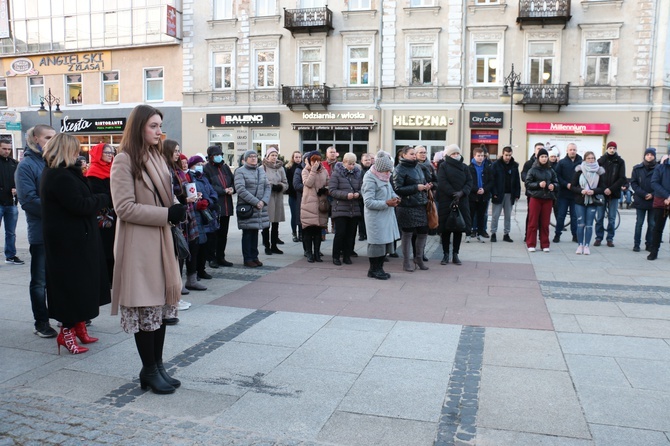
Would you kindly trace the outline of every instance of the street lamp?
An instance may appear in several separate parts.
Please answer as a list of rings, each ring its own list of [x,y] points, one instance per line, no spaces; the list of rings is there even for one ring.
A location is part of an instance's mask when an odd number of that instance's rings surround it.
[[[510,130],[509,145],[512,146],[513,128],[513,104],[521,101],[524,97],[524,93],[521,88],[520,73],[516,73],[514,70],[514,66],[512,63],[510,74],[504,78],[504,84],[503,91],[499,98],[502,103],[510,103]]]
[[[49,118],[49,125],[53,128],[52,121],[52,106],[55,105],[55,109],[53,114],[57,119],[62,117],[63,113],[60,108],[60,99],[52,95],[50,87],[46,96],[40,96],[40,107],[37,112],[39,116],[44,117],[48,112]],[[48,111],[45,107],[45,102],[48,106]]]

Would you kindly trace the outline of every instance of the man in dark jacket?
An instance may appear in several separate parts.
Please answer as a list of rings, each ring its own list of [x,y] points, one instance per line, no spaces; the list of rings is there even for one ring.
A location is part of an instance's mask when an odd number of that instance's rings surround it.
[[[33,313],[35,321],[35,334],[44,338],[56,337],[57,333],[49,324],[49,315],[46,298],[46,257],[42,227],[41,201],[39,192],[42,173],[46,165],[42,155],[43,148],[46,144],[56,133],[55,129],[45,125],[37,125],[27,131],[27,146],[24,152],[24,157],[16,169],[15,177],[18,200],[26,215],[28,234],[28,241],[30,245],[31,263],[30,268],[31,276],[29,289]]]
[[[663,233],[665,226],[666,219],[670,217],[670,158],[666,155],[662,159],[660,164],[654,169],[651,182],[653,190],[653,208],[654,228],[650,253],[647,257],[648,260],[654,260],[657,258]]]
[[[482,238],[489,238],[489,234],[485,231],[487,218],[486,211],[490,197],[490,193],[493,182],[493,176],[491,171],[491,167],[485,164],[485,155],[483,149],[476,147],[473,151],[473,158],[469,167],[473,185],[469,195],[470,207],[470,212],[472,224],[472,236],[476,236],[478,241],[483,242]],[[468,237],[465,242],[469,242]]]
[[[559,181],[559,188],[557,204],[556,230],[553,242],[559,244],[561,235],[564,229],[565,220],[569,208],[571,217],[570,226],[573,241],[576,241],[577,221],[575,211],[575,203],[574,194],[570,189],[576,166],[582,164],[582,158],[577,152],[577,146],[573,143],[569,143],[566,148],[566,156],[558,162],[555,170]]]
[[[618,155],[616,142],[611,141],[607,143],[606,152],[598,161],[599,166],[604,167],[605,171],[601,178],[602,184],[605,188],[604,192],[605,198],[605,206],[599,206],[596,215],[596,239],[593,246],[600,246],[605,234],[604,222],[605,212],[608,212],[608,216],[607,235],[606,239],[608,247],[614,247],[613,239],[615,234],[615,224],[618,204],[618,200],[621,195],[621,188],[628,182],[625,173],[625,161]]]
[[[220,266],[228,267],[233,266],[232,262],[226,261],[225,254],[229,227],[230,217],[234,215],[234,209],[232,200],[232,196],[235,192],[234,185],[234,178],[230,168],[225,164],[221,147],[217,146],[210,146],[207,150],[208,163],[204,168],[204,174],[218,195],[218,204],[220,208],[219,229],[214,232],[207,234],[209,264],[211,268],[217,268]]]
[[[647,224],[647,229],[645,239],[646,250],[650,251],[652,243],[652,236],[654,229],[654,220],[652,216],[653,190],[651,182],[654,170],[657,165],[655,148],[647,148],[644,154],[644,158],[643,162],[634,166],[632,172],[630,184],[634,192],[634,199],[633,206],[636,210],[636,220],[634,236],[634,246],[633,251],[640,252],[642,226],[646,216]]]
[[[491,242],[497,242],[497,238],[496,234],[500,215],[504,210],[504,233],[503,240],[507,242],[513,242],[509,235],[511,228],[511,215],[514,204],[520,197],[520,180],[519,167],[518,163],[514,160],[512,147],[504,146],[502,153],[502,157],[492,164],[492,174],[493,178],[491,192],[491,199],[493,210],[491,225]]]
[[[18,162],[12,158],[12,144],[11,140],[5,139],[0,139],[0,225],[4,219],[5,231],[5,240],[4,251],[7,264],[21,265],[25,263],[20,258],[16,256],[16,238],[15,231],[18,219],[18,209],[16,205],[16,190],[14,177]]]

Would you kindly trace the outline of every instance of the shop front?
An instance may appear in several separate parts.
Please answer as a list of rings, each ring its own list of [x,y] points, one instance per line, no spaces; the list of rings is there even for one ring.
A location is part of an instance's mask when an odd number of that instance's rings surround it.
[[[126,122],[126,117],[119,117],[92,119],[81,118],[75,119],[65,116],[61,121],[60,132],[71,134],[79,140],[80,144],[80,155],[89,159],[89,153],[91,148],[96,145],[102,143],[110,144],[115,148],[119,147]]]
[[[486,149],[489,155],[490,161],[495,161],[500,153],[504,145],[500,145],[500,136],[499,132],[503,127],[503,112],[470,112],[469,116],[470,130],[470,155],[468,159],[472,158],[472,152],[475,148],[482,147]]]
[[[228,114],[219,114],[206,114],[206,124],[208,128],[208,145],[221,147],[226,163],[232,167],[240,166],[240,161],[245,151],[252,149],[257,151],[260,157],[264,157],[268,147],[280,148],[280,113]]]
[[[447,135],[449,125],[453,125],[454,120],[448,116],[448,112],[430,111],[425,112],[415,111],[401,112],[397,111],[392,114],[392,131],[393,145],[396,155],[400,149],[406,146],[414,146],[421,145],[426,147],[430,160],[436,152],[444,150],[447,144]]]
[[[610,132],[610,123],[570,123],[548,122],[528,122],[526,125],[526,130],[528,142],[528,159],[532,154],[534,145],[539,142],[545,144],[545,147],[553,147],[559,151],[559,157],[565,156],[566,150],[566,146],[570,143],[576,144],[579,154],[582,155],[587,151],[593,151],[599,157],[604,151],[607,139]]]

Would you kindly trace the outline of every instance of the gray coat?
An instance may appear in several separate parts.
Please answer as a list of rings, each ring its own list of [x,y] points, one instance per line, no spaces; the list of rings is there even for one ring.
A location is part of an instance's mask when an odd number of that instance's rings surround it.
[[[398,228],[395,213],[395,209],[386,204],[387,200],[397,196],[394,191],[390,182],[385,182],[376,177],[369,169],[363,178],[363,184],[361,190],[364,202],[364,216],[366,224],[367,236],[367,240],[369,244],[384,244],[391,243],[401,237]]]
[[[269,182],[271,193],[268,205],[268,213],[270,222],[281,222],[285,221],[285,216],[283,198],[284,192],[288,190],[288,183],[284,167],[272,168],[264,165],[260,168],[266,173],[267,181]],[[281,191],[276,191],[272,190],[272,185],[281,185]]]
[[[236,170],[234,176],[234,186],[238,196],[237,203],[248,203],[254,207],[254,213],[249,219],[238,219],[238,229],[257,230],[270,227],[270,223],[267,209],[270,198],[271,188],[267,180],[265,173],[262,169],[245,164]],[[266,204],[260,210],[255,207],[261,200]]]
[[[333,167],[329,183],[329,195],[333,198],[331,212],[331,218],[344,217],[361,217],[360,198],[354,199],[348,199],[348,194],[358,192],[360,193],[363,175],[359,166],[355,166],[352,172],[348,171],[340,161]]]

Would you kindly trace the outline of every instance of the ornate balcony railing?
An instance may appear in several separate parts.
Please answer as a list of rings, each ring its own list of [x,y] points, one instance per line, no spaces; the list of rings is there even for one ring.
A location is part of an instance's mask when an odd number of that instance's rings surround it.
[[[565,25],[571,18],[571,0],[519,0],[519,15],[516,22],[522,26],[525,24],[561,24]]]
[[[308,110],[313,105],[320,105],[325,107],[330,104],[330,88],[325,85],[319,86],[282,86],[282,103],[291,109],[295,106],[305,106]]]
[[[284,8],[284,27],[293,33],[297,33],[328,32],[333,29],[332,22],[333,12],[325,6],[320,8],[312,8],[288,10]]]
[[[539,106],[540,111],[545,106],[551,106],[560,110],[560,106],[569,105],[569,91],[570,83],[565,84],[522,84],[521,88],[524,94],[523,99],[518,103],[524,105],[524,109],[527,105],[532,106]]]

